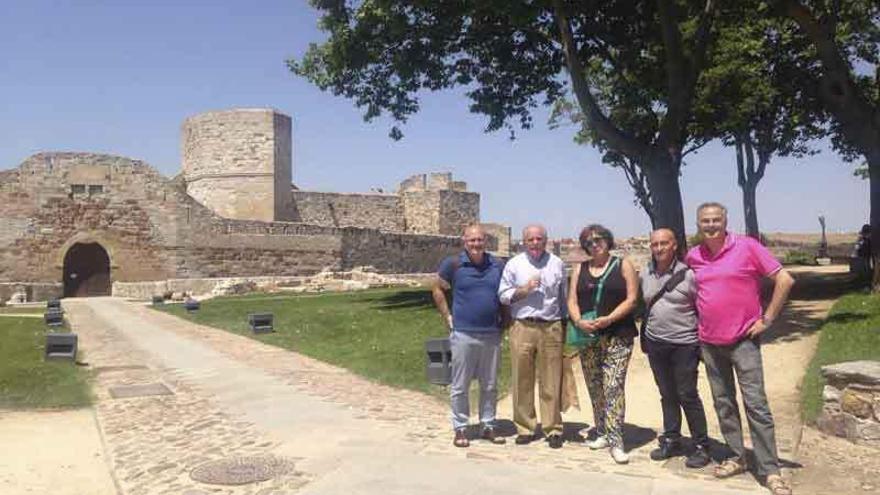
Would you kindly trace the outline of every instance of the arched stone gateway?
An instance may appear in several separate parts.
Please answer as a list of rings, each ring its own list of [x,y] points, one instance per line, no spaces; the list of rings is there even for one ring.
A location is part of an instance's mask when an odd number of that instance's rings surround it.
[[[110,260],[107,252],[99,243],[74,243],[65,255],[63,273],[64,297],[79,297],[111,295]]]

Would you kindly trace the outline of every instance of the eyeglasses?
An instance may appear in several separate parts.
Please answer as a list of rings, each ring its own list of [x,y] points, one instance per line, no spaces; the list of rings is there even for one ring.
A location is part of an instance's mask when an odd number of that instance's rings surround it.
[[[608,240],[604,237],[603,237],[596,236],[591,238],[584,241],[583,245],[585,249],[589,249],[595,246],[601,241],[605,241]]]

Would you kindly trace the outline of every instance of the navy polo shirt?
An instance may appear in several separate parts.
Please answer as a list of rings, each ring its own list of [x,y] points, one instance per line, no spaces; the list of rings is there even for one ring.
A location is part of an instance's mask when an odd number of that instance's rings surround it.
[[[452,303],[453,327],[455,331],[470,332],[499,332],[498,317],[500,305],[497,293],[500,283],[503,266],[501,262],[488,253],[483,254],[483,264],[477,265],[472,262],[465,251],[456,256],[451,256],[443,260],[438,270],[438,275],[452,286],[453,305]],[[456,270],[456,257],[459,263]]]

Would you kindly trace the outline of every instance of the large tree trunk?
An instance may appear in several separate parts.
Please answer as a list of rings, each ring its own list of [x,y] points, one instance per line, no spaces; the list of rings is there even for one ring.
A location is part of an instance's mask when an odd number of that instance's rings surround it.
[[[871,255],[873,260],[874,268],[872,283],[872,288],[873,292],[880,292],[880,142],[877,141],[872,152],[866,154],[869,170],[870,192]]]
[[[756,199],[756,192],[758,184],[763,176],[766,165],[765,159],[759,159],[760,164],[755,168],[755,150],[747,133],[736,138],[735,143],[738,184],[742,191],[746,235],[754,238],[760,241],[760,233],[757,214]]]
[[[683,257],[687,249],[687,243],[678,170],[681,163],[673,163],[672,158],[666,156],[654,157],[650,164],[644,164],[643,168],[651,193],[653,213],[652,218],[652,228],[670,228],[676,233],[679,249],[679,255]]]
[[[742,187],[743,193],[743,204],[745,219],[745,230],[747,235],[760,241],[760,234],[756,209],[756,193],[757,183],[747,183]]]

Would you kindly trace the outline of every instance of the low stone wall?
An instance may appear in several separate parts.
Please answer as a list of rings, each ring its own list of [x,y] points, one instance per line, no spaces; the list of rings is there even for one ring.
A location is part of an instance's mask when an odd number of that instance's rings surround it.
[[[821,371],[828,383],[823,390],[823,410],[817,422],[818,429],[826,433],[845,438],[856,443],[880,448],[880,361],[852,361],[822,367]]]
[[[21,282],[9,282],[7,283],[0,283],[0,303],[5,303],[45,301],[52,298],[60,298],[63,294],[63,287],[61,283]],[[24,301],[13,301],[13,295],[17,298],[19,294],[24,294]]]
[[[175,279],[147,282],[114,282],[112,288],[112,296],[144,300],[149,300],[156,295],[173,294],[179,296],[185,293],[201,298],[217,295],[243,293],[255,291],[272,291],[289,290],[295,292],[347,291],[381,287],[428,287],[434,279],[435,273],[379,274],[371,267],[359,267],[353,270],[344,272],[322,272],[310,277],[228,277],[185,279]]]
[[[244,285],[251,286],[258,290],[264,290],[271,287],[288,286],[295,286],[301,284],[306,277],[288,276],[275,277],[271,276],[258,276],[254,277],[226,277],[182,279],[174,279],[146,282],[114,282],[112,286],[112,296],[136,299],[150,299],[155,295],[162,295],[168,293],[180,294],[185,293],[193,295],[210,295],[225,287],[232,287],[236,285]]]

